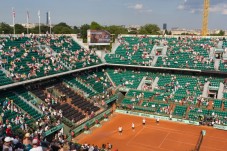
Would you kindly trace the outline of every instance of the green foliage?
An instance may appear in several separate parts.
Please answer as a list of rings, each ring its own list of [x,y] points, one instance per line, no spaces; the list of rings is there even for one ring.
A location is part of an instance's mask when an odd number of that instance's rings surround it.
[[[13,32],[13,27],[9,27],[11,26],[3,22],[1,23],[0,24],[0,34],[4,33],[5,34],[12,34]]]
[[[15,24],[15,33],[18,34],[26,33],[26,28],[25,28],[20,24]]]
[[[142,26],[140,30],[139,29],[139,34],[147,34],[156,35],[160,35],[160,29],[157,25],[153,24],[147,24],[143,26]]]
[[[93,21],[92,23],[91,21],[90,29],[93,30],[100,30],[104,28],[99,24],[98,23]]]
[[[90,29],[90,25],[86,24],[85,24],[83,25],[82,25],[80,29],[81,37],[82,38],[86,41],[87,37],[87,30]]]
[[[181,35],[193,35],[190,33],[181,33]]]
[[[140,31],[139,29],[139,34],[149,34],[147,30],[145,28],[141,27]]]
[[[129,34],[138,34],[138,31],[134,30],[129,32],[127,33]]]
[[[80,33],[80,29],[76,26],[73,27],[73,32],[76,34]]]
[[[173,34],[170,32],[172,31],[165,30],[165,33],[163,34],[169,35]]]
[[[106,30],[112,34],[116,35],[114,36],[116,37],[120,34],[128,34],[128,33],[127,29],[121,26],[112,25],[105,28],[105,30]]]
[[[225,35],[225,31],[221,30],[220,29],[218,36],[224,36]]]
[[[212,36],[224,36],[225,35],[225,31],[221,30],[220,30],[218,34],[209,34]]]
[[[72,34],[74,30],[68,25],[66,23],[62,22],[58,24],[53,27],[53,32],[56,34]]]
[[[50,31],[50,30],[49,26],[43,25],[40,26],[41,34],[47,34],[45,33]],[[30,30],[30,33],[39,34],[39,26],[36,26]]]

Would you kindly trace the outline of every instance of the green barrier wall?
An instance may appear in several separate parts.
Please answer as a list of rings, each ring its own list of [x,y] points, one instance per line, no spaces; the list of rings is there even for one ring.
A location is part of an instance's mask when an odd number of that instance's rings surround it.
[[[154,118],[158,118],[162,120],[165,120],[177,122],[187,123],[185,124],[199,125],[199,122],[195,121],[184,120],[175,118],[172,118],[172,120],[169,119],[169,117],[155,115],[142,113],[130,111],[121,110],[117,109],[116,112],[126,114],[134,115],[143,117]]]
[[[52,128],[47,131],[43,133],[43,137],[45,137],[63,128],[63,124],[61,124],[57,126]]]

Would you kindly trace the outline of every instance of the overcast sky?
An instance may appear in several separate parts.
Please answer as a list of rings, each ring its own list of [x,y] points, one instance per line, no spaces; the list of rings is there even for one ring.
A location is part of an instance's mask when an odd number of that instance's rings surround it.
[[[147,23],[153,23],[158,24],[161,28],[163,23],[167,23],[168,29],[175,27],[197,29],[201,28],[202,22],[202,18],[203,0],[1,0],[0,11],[0,22],[4,22],[12,24],[12,7],[14,7],[16,14],[15,23],[26,23],[26,11],[29,10],[29,22],[34,23],[38,23],[38,10],[41,10],[41,23],[46,23],[46,12],[51,11],[51,21],[55,24],[61,22],[65,22],[71,25],[75,25],[79,26],[86,23],[90,23],[92,21],[96,21],[103,25],[143,25]],[[227,29],[227,0],[210,0],[211,6],[210,5],[209,26],[210,29]]]

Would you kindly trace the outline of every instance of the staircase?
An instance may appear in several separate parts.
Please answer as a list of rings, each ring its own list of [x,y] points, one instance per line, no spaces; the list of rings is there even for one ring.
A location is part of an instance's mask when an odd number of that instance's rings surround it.
[[[217,71],[219,71],[220,59],[215,59],[214,65],[214,69]]]
[[[152,90],[153,92],[155,87],[156,87],[159,80],[159,76],[158,78],[157,76],[152,84]]]
[[[221,82],[219,87],[217,99],[221,99],[220,100],[223,98],[224,84],[222,82]]]
[[[162,52],[162,56],[166,57],[164,56],[166,56],[168,46],[164,46]]]
[[[143,77],[143,78],[140,83],[138,87],[137,86],[137,90],[142,90],[142,87],[145,82],[146,78],[147,77]]]
[[[215,48],[213,47],[210,49],[209,58],[214,58],[215,57],[214,54]]]
[[[120,44],[117,39],[115,39],[115,43],[112,44],[112,45],[111,53],[109,54],[115,54],[115,52],[120,45]]]
[[[151,51],[150,56],[153,57],[156,55],[155,52],[157,45],[154,45]]]
[[[151,66],[155,66],[155,65],[157,61],[159,56],[154,56],[153,61],[152,60]]]
[[[219,41],[218,45],[218,49],[222,49],[223,43],[223,41]]]
[[[116,87],[116,85],[110,77],[108,73],[109,72],[105,72],[106,75],[110,81],[113,86]]]
[[[100,58],[103,63],[106,63],[105,56],[106,56],[106,52],[102,51],[101,53],[101,57]]]
[[[207,98],[208,97],[208,93],[209,87],[210,82],[209,81],[204,84],[203,94],[202,92],[202,97]]]
[[[72,39],[76,42],[82,47],[86,49],[89,49],[89,46],[84,44],[82,40],[81,42],[77,37],[77,35],[71,35]]]

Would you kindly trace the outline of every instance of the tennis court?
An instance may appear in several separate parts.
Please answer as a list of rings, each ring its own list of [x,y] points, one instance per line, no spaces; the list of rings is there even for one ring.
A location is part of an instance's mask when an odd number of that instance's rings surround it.
[[[211,127],[199,126],[188,125],[180,123],[166,121],[162,121],[158,124],[156,124],[155,119],[146,118],[146,124],[144,127],[142,124],[142,117],[115,113],[110,117],[110,121],[102,122],[102,126],[98,128],[92,128],[91,134],[81,134],[74,140],[80,143],[96,144],[96,145],[100,146],[104,143],[110,143],[113,145],[113,149],[117,149],[120,151],[183,151],[192,151],[195,147],[197,143],[201,130],[206,130],[206,135],[203,140],[200,150],[203,151],[222,151],[226,150],[227,146],[227,131],[219,130],[215,129]],[[119,135],[118,130],[119,125],[123,127],[123,131],[122,135]],[[135,125],[135,130],[133,131],[131,127],[133,121]]]

